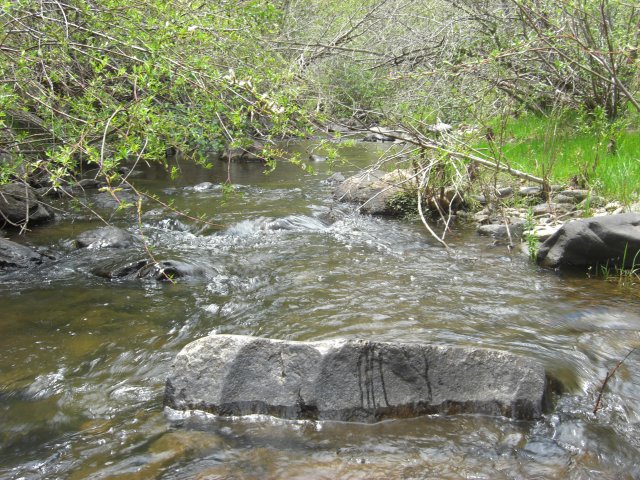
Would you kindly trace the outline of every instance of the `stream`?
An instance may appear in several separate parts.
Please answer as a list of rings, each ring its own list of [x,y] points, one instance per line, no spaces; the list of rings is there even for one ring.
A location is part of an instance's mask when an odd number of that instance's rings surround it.
[[[112,223],[137,234],[139,227],[157,259],[176,259],[198,268],[200,275],[170,283],[146,279],[109,280],[93,274],[96,264],[112,261],[113,251],[72,249],[72,240],[81,232],[103,225],[81,215],[34,229],[25,237],[12,236],[12,240],[61,252],[58,259],[28,272],[9,272],[0,276],[0,478],[137,479],[421,479],[640,478],[640,352],[632,353],[608,384],[599,413],[592,413],[599,389],[608,370],[640,343],[640,298],[637,288],[620,287],[617,282],[541,270],[524,257],[477,235],[472,227],[457,226],[448,239],[453,251],[449,254],[431,239],[420,223],[362,216],[352,205],[334,203],[326,178],[332,173],[326,163],[317,163],[315,176],[285,163],[266,176],[260,163],[216,163],[211,171],[179,161],[181,176],[173,182],[159,169],[149,168],[134,182],[179,209],[202,215],[216,225],[202,225],[147,202],[139,219],[135,208],[113,216]],[[216,333],[251,335],[302,341],[345,337],[407,342],[425,342],[488,347],[536,358],[563,387],[543,419],[531,423],[484,416],[432,416],[367,425],[332,422],[294,422],[264,417],[224,418],[162,410],[164,382],[175,355],[191,340]],[[351,163],[333,168],[348,175],[378,158],[385,146],[358,144],[346,152]],[[106,194],[95,192],[86,197],[102,215],[112,215],[113,204]],[[119,262],[144,257],[144,252],[117,252]],[[224,193],[219,186],[229,174],[236,193]],[[309,143],[291,146],[308,156]],[[72,208],[72,203],[59,200],[61,207]]]

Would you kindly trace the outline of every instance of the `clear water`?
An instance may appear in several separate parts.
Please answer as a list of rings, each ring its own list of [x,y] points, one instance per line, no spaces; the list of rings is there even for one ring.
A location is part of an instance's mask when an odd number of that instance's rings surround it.
[[[36,229],[20,241],[62,252],[60,259],[28,274],[3,274],[0,284],[0,478],[150,478],[251,479],[274,478],[327,479],[416,478],[640,478],[640,352],[632,354],[609,383],[598,415],[591,414],[604,375],[633,347],[640,345],[640,298],[637,290],[582,276],[562,276],[534,267],[520,254],[512,254],[462,227],[450,237],[453,254],[438,247],[418,224],[360,216],[349,206],[332,203],[327,164],[318,164],[316,176],[285,165],[265,177],[260,164],[217,164],[212,171],[180,164],[184,175],[175,183],[153,170],[136,182],[177,207],[203,216],[219,226],[202,226],[147,203],[139,224],[157,259],[178,259],[202,268],[202,275],[173,284],[144,280],[107,280],[92,273],[95,266],[107,262],[121,263],[145,256],[143,252],[74,251],[70,245],[77,234],[100,224],[80,216]],[[491,347],[537,358],[565,386],[552,411],[537,423],[478,416],[430,417],[368,425],[282,421],[268,418],[219,419],[204,415],[162,411],[164,382],[173,358],[187,342],[215,332],[300,340],[352,337],[390,341],[447,343]],[[378,158],[379,147],[356,146],[349,153],[354,165],[335,168],[347,172]],[[219,189],[193,189],[201,182],[221,183],[229,174],[239,193],[226,198]],[[112,216],[113,223],[138,232],[138,216],[132,211]],[[111,205],[103,193],[87,197],[102,215],[112,215]]]

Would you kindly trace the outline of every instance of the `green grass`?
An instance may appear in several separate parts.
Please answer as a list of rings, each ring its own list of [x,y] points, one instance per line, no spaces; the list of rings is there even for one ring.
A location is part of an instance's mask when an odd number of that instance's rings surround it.
[[[495,135],[494,143],[502,146],[502,154],[512,167],[543,177],[548,177],[552,182],[568,183],[574,178],[601,195],[628,203],[637,200],[640,189],[640,126],[637,118],[630,119],[625,126],[615,133],[616,143],[616,151],[612,154],[606,150],[610,135],[598,131],[593,125],[589,125],[575,113],[565,113],[562,117],[554,119],[531,115],[524,115],[517,118],[509,118],[506,122],[496,119],[490,123]],[[488,141],[480,143],[480,148],[488,150]]]

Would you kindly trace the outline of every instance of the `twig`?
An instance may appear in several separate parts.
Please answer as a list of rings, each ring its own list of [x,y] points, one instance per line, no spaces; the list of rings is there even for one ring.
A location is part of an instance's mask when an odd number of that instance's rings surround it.
[[[613,369],[609,372],[607,374],[605,378],[599,391],[597,399],[593,410],[593,414],[596,414],[600,407],[602,396],[607,385],[609,381],[620,367],[634,351],[638,349],[638,347],[634,347],[629,351],[623,359],[619,361]]]

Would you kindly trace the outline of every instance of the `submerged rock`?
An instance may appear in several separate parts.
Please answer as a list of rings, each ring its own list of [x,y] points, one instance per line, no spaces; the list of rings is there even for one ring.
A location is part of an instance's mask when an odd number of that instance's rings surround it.
[[[553,268],[562,267],[617,266],[627,268],[633,268],[635,260],[635,266],[640,266],[640,219],[640,214],[634,213],[602,216],[572,221],[566,223],[554,234],[545,241],[539,249],[537,260],[540,265]]]
[[[173,281],[182,278],[190,278],[201,277],[206,274],[206,269],[201,267],[177,260],[152,261],[148,259],[141,259],[124,264],[114,265],[105,264],[92,270],[95,275],[111,279],[152,279],[158,281]]]
[[[93,249],[104,248],[128,248],[134,245],[136,241],[136,237],[130,233],[122,229],[111,226],[107,226],[84,232],[77,236],[76,241],[77,248],[89,248]]]
[[[374,422],[389,418],[405,418],[428,414],[476,413],[505,416],[520,419],[533,419],[541,416],[546,384],[545,370],[533,360],[494,350],[423,344],[386,343],[357,340],[336,340],[313,342],[280,341],[248,336],[214,335],[189,343],[178,355],[166,384],[165,405],[178,410],[197,409],[224,416],[263,414],[292,419],[310,419],[365,422]]]
[[[21,183],[16,182],[0,186],[0,226],[34,224],[45,222],[53,219],[55,215],[51,209],[42,202],[32,187]]]
[[[21,268],[27,268],[42,263],[44,257],[39,253],[29,247],[11,241],[6,239],[0,238],[0,270],[7,270]]]

